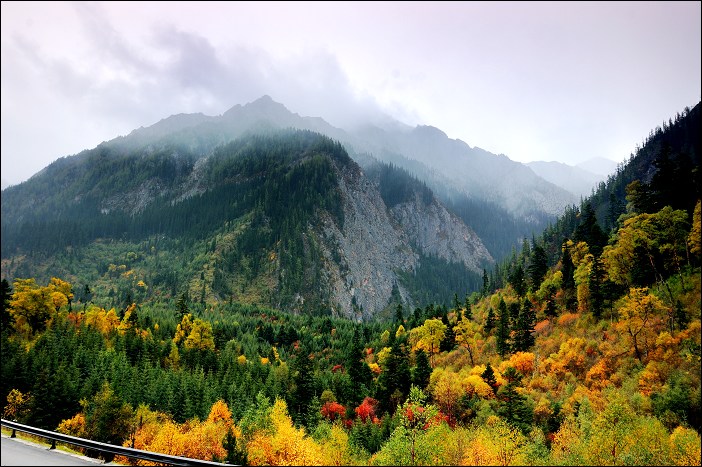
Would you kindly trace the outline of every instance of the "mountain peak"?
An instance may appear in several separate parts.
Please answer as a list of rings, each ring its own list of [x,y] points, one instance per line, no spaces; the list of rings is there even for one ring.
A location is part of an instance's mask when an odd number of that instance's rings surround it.
[[[259,98],[242,106],[238,104],[226,111],[222,116],[229,118],[239,116],[242,111],[246,113],[268,118],[293,115],[284,105],[273,100],[270,96],[266,94]]]

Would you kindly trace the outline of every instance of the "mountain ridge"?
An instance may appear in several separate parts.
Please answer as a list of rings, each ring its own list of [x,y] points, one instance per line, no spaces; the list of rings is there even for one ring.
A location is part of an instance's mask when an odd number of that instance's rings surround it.
[[[147,144],[140,150],[127,151],[128,144],[104,144],[77,157],[58,161],[29,182],[5,191],[3,207],[3,276],[16,277],[25,270],[35,276],[46,260],[58,262],[100,241],[118,242],[126,248],[147,250],[130,271],[156,292],[173,295],[184,288],[190,293],[213,303],[234,299],[283,307],[296,312],[315,310],[355,319],[369,320],[396,301],[411,307],[420,303],[415,292],[422,287],[409,284],[422,268],[423,258],[435,257],[475,283],[481,270],[495,262],[476,234],[434,198],[412,194],[390,209],[379,192],[380,180],[370,180],[340,145],[324,135],[305,130],[284,130],[248,134],[216,148],[206,156],[185,151],[178,145],[157,147]],[[185,244],[177,278],[162,278],[155,268],[163,262],[145,245],[164,241]],[[104,260],[113,266],[96,267],[83,274],[84,281],[105,286],[116,279],[109,271],[122,263],[127,273],[127,262],[118,256]],[[121,284],[123,299],[140,291],[127,281]],[[62,275],[73,278],[79,273],[68,262]],[[176,259],[175,250],[160,248],[169,261]],[[212,251],[196,254],[203,247]],[[412,185],[408,178],[401,187]]]

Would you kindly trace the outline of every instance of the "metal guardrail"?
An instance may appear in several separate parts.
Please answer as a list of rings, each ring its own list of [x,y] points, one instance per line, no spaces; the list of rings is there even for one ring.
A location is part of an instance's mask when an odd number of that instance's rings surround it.
[[[15,432],[19,431],[43,437],[52,440],[52,447],[53,449],[56,441],[98,451],[118,455],[176,466],[222,466],[227,464],[197,459],[169,455],[115,445],[94,441],[34,427],[3,419],[1,419],[2,426],[13,429],[11,437],[15,437]]]

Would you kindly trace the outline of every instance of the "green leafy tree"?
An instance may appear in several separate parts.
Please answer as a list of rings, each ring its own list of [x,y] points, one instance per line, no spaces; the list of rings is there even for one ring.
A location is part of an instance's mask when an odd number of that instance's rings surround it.
[[[427,428],[429,421],[438,415],[438,409],[435,405],[426,403],[427,397],[425,393],[416,386],[411,386],[407,400],[402,405],[399,410],[401,423],[409,440],[410,456],[411,461],[410,465],[417,465],[417,448],[416,444],[419,437]]]

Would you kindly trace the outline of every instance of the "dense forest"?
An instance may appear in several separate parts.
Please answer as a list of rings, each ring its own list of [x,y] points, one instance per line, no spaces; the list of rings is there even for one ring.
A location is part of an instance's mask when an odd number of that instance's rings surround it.
[[[701,389],[701,322],[702,206],[697,183],[699,160],[699,105],[651,135],[635,156],[577,209],[570,210],[540,237],[525,241],[521,251],[492,271],[485,271],[479,291],[409,310],[398,304],[391,318],[359,323],[327,316],[292,313],[237,301],[210,303],[181,290],[173,297],[148,297],[139,281],[124,289],[130,300],[115,302],[108,292],[75,285],[55,276],[42,284],[31,278],[2,282],[2,363],[0,382],[4,418],[78,436],[172,454],[251,465],[700,465]],[[115,279],[134,276],[126,265],[113,271]],[[680,178],[678,186],[661,179],[671,173]]]

